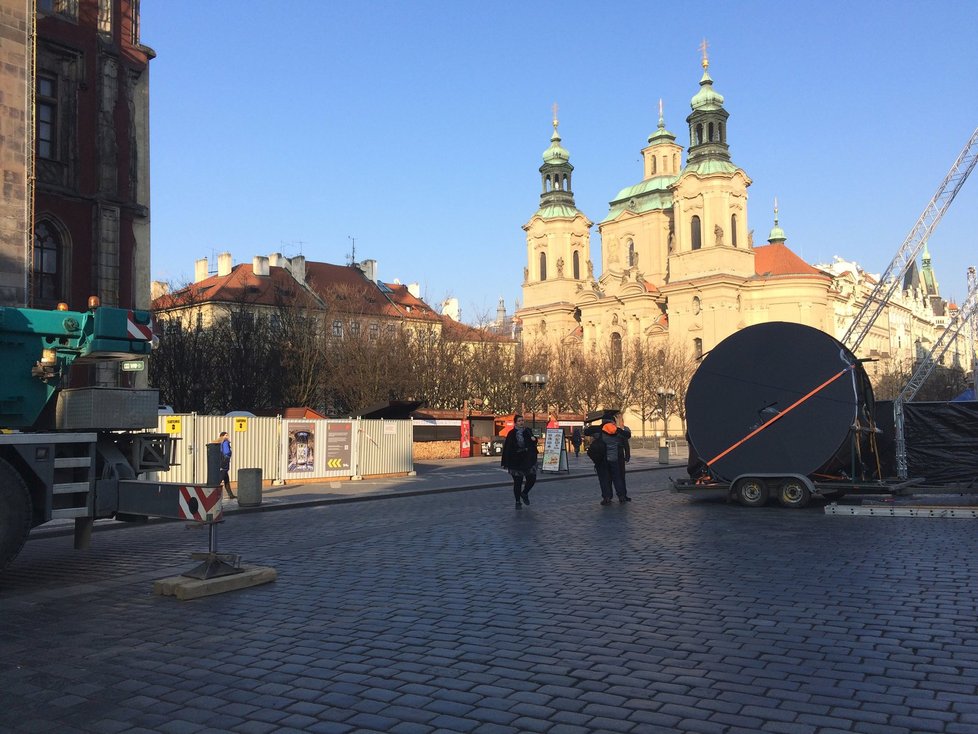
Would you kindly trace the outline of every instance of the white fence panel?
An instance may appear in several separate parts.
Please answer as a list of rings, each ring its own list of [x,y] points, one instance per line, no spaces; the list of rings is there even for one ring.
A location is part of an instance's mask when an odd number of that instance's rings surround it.
[[[368,476],[413,472],[413,422],[409,420],[360,420],[358,430],[359,444],[357,471],[360,476]]]

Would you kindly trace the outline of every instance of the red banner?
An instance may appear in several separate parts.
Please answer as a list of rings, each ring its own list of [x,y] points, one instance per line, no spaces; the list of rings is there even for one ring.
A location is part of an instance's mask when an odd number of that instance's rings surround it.
[[[470,421],[464,417],[461,422],[460,431],[460,458],[467,458],[471,456],[471,448]]]

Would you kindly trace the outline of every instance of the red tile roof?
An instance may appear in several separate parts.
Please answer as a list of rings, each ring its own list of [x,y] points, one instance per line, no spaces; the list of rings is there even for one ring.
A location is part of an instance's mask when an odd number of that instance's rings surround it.
[[[755,258],[755,271],[758,276],[765,277],[770,277],[788,275],[816,275],[827,277],[823,272],[805,262],[785,245],[780,243],[776,243],[754,248]]]

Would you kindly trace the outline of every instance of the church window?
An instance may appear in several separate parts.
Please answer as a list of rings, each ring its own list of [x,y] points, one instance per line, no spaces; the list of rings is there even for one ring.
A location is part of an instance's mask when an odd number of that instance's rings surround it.
[[[695,138],[697,144],[703,144],[703,127],[701,123],[696,125],[695,132]]]
[[[547,269],[546,254],[541,251],[539,258],[540,280],[544,282],[547,278]]]
[[[679,168],[678,158],[678,154],[674,154],[673,157],[673,169],[672,167],[673,172],[677,172]]]
[[[551,179],[549,175],[548,174],[545,178],[545,191],[549,193],[552,189],[552,184]]]
[[[50,160],[58,158],[58,147],[57,130],[58,126],[57,111],[57,78],[45,76],[38,76],[37,83],[37,113],[36,131],[37,153],[39,157]]]
[[[57,302],[66,300],[64,291],[65,261],[65,250],[62,237],[52,222],[43,220],[35,226],[33,260],[32,295],[32,305],[39,307],[44,306],[53,307]]]
[[[650,172],[651,176],[656,174],[656,159],[654,155],[650,157],[650,161],[651,167]]]
[[[738,247],[737,234],[737,215],[732,213],[731,218],[731,242],[733,247]]]
[[[622,343],[622,335],[616,332],[611,334],[611,342],[610,346],[611,350],[611,365],[613,369],[621,369],[623,364]]]
[[[697,315],[701,312],[701,301],[698,296],[694,296],[692,303],[692,309],[694,314]]]
[[[576,281],[580,279],[580,254],[578,251],[574,251],[572,258],[573,277]]]
[[[694,358],[698,360],[703,357],[703,343],[701,338],[694,338],[693,342],[694,346]]]
[[[719,135],[719,141],[723,144],[725,141],[725,134],[724,127],[723,123],[718,123]]]
[[[569,191],[570,190],[568,177],[565,173],[563,179],[563,189],[567,191]]]
[[[714,123],[710,122],[708,125],[708,139],[711,143],[715,140],[715,136]]]
[[[635,249],[634,244],[632,240],[628,240],[627,245],[628,252],[627,259],[628,267],[633,267],[635,264]]]
[[[691,249],[696,250],[700,249],[702,245],[701,238],[701,229],[699,216],[694,215],[691,219]]]

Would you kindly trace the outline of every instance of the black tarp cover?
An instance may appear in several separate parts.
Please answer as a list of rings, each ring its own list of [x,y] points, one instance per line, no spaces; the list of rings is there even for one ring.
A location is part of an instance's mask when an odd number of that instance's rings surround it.
[[[906,446],[909,477],[925,479],[929,484],[970,484],[978,479],[978,401],[959,401],[955,402],[912,402],[904,404],[904,435]],[[897,473],[895,455],[893,401],[881,401],[876,404],[876,422],[882,433],[878,439],[884,476],[896,477]]]

